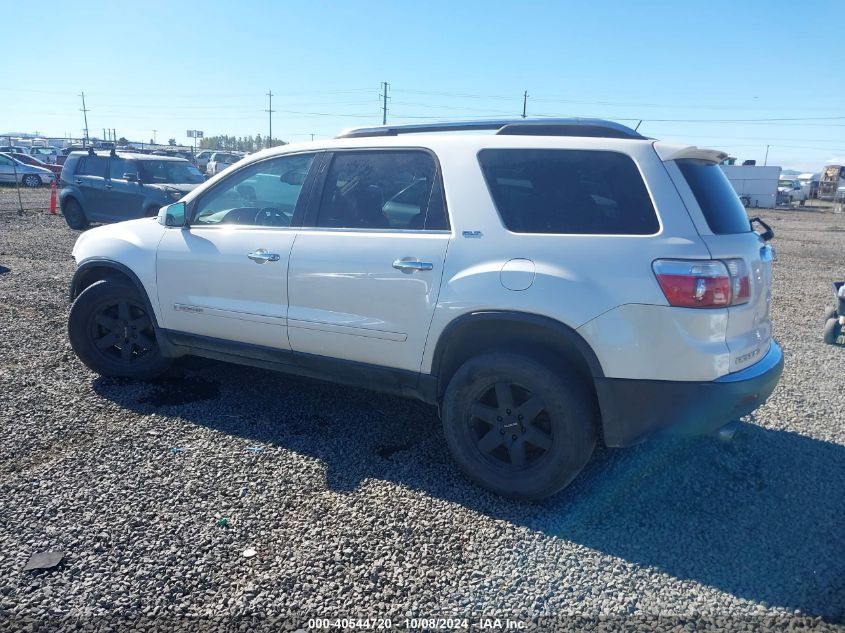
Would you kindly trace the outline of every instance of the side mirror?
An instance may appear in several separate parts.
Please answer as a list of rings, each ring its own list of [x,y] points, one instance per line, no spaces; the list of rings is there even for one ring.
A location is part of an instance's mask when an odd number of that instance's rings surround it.
[[[121,178],[129,182],[138,182],[139,180],[137,174],[133,173],[124,173]]]
[[[186,212],[186,204],[183,202],[177,202],[161,208],[158,215],[158,221],[159,223],[169,227],[178,226],[182,226],[185,224]]]

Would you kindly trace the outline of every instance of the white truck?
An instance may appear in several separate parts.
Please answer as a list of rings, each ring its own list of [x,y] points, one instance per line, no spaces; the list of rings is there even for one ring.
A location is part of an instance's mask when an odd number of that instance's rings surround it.
[[[746,207],[753,207],[774,208],[777,203],[781,167],[775,166],[740,165],[729,165],[721,164],[721,168],[739,197]]]

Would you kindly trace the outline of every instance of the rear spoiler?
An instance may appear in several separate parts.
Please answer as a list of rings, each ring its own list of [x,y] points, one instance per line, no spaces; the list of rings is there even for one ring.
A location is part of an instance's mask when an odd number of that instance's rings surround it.
[[[686,159],[698,160],[716,164],[720,163],[729,157],[727,153],[717,150],[699,148],[695,146],[688,146],[669,144],[657,141],[654,145],[655,150],[662,161],[668,161]]]

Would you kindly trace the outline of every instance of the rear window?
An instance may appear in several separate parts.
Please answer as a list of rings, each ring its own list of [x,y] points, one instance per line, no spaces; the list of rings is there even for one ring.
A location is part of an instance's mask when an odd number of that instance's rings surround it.
[[[677,163],[696,199],[710,229],[715,234],[732,234],[750,232],[752,229],[745,209],[721,168],[716,164],[694,160],[678,160]]]
[[[659,231],[659,224],[654,208],[637,167],[629,156],[615,152],[580,150],[502,149],[484,149],[478,155],[486,181],[506,229],[517,233],[653,235]]]

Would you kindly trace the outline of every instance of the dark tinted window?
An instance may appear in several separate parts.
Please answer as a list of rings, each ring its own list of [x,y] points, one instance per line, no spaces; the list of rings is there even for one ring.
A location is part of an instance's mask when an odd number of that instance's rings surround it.
[[[182,160],[138,160],[137,169],[142,182],[148,183],[197,184],[204,182],[204,178],[197,168],[189,162]]]
[[[124,174],[133,174],[137,176],[137,168],[133,161],[120,158],[111,158],[109,166],[109,175],[111,179],[124,179]]]
[[[105,174],[107,166],[108,158],[97,156],[87,156],[79,160],[81,161],[77,169],[77,175],[83,175],[105,177]]]
[[[437,175],[436,163],[431,155],[421,151],[367,151],[363,152],[341,152],[334,156],[326,180],[316,221],[316,226],[338,228],[379,229],[402,229],[415,230],[448,228],[443,197],[439,186],[434,185]]]
[[[519,233],[651,235],[660,230],[656,214],[640,174],[630,157],[616,152],[576,150],[487,149],[480,152],[479,159],[487,183],[504,224],[509,230]]]
[[[749,232],[751,228],[747,214],[736,193],[721,168],[715,164],[692,160],[679,160],[677,163],[696,199],[711,231],[715,234],[729,234]]]

